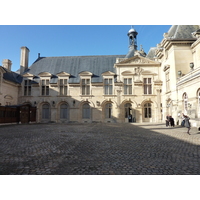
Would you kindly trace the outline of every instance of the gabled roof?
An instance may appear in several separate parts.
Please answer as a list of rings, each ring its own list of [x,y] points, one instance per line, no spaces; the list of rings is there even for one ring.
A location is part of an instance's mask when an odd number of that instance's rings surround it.
[[[154,59],[156,50],[157,50],[157,47],[151,47],[146,57],[152,60]]]
[[[69,74],[70,74],[69,84],[70,83],[78,83],[80,82],[80,78],[79,73],[85,71],[87,71],[93,74],[92,77],[92,82],[102,82],[102,73],[108,71],[115,72],[114,65],[116,62],[116,58],[123,58],[126,56],[124,55],[107,55],[103,56],[75,56],[53,57],[41,57],[35,61],[25,73],[35,74],[33,75],[37,76],[42,72],[47,72],[53,75],[55,75],[61,72],[65,72]]]
[[[23,78],[20,74],[10,71],[3,67],[2,68],[5,72],[3,74],[3,79],[4,79],[11,82],[19,84],[21,84],[21,83],[23,79]]]
[[[199,26],[197,25],[172,25],[168,32],[168,33],[167,37],[171,39],[180,39],[178,40],[186,39],[184,40],[189,39],[194,39],[193,35],[191,34],[194,32],[198,30],[199,28]]]

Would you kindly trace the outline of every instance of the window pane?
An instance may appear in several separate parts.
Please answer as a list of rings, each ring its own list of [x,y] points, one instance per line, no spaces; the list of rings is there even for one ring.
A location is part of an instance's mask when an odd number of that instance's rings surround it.
[[[42,118],[45,119],[49,119],[50,118],[49,113],[49,106],[45,104],[44,106],[43,104],[42,111]]]
[[[45,95],[45,86],[42,86],[42,95]]]
[[[90,117],[90,106],[88,104],[84,104],[82,110],[82,118],[85,119],[89,119]]]
[[[46,95],[49,95],[49,86],[46,86]]]
[[[68,106],[66,104],[62,104],[60,107],[60,118],[63,119],[67,119],[68,113]]]
[[[67,82],[67,79],[64,79],[64,83],[66,86]]]
[[[30,97],[31,93],[31,86],[28,86],[28,94]]]
[[[67,95],[67,86],[64,86],[64,95]]]
[[[63,86],[60,86],[60,95],[63,95]]]

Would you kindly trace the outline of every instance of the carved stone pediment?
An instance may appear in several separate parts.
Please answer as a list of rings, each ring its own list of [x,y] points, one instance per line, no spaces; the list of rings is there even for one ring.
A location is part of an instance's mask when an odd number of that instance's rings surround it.
[[[42,72],[38,74],[40,77],[49,77],[53,75],[48,72]]]
[[[137,55],[137,56],[132,57],[128,59],[124,60],[118,64],[158,64],[160,63],[151,60],[147,58]]]
[[[110,71],[105,71],[107,72],[102,73],[102,76],[114,76],[116,74]]]
[[[69,77],[70,75],[70,74],[63,71],[61,72],[60,72],[56,75],[62,77],[67,77],[65,76]]]
[[[135,73],[131,71],[123,71],[121,74],[124,76],[134,75]]]
[[[9,95],[5,95],[4,98],[4,99],[9,100],[13,100],[13,97]]]
[[[162,81],[158,79],[159,80],[155,80],[154,83],[154,85],[161,86],[162,86],[163,82]]]
[[[80,72],[79,75],[82,76],[92,76],[93,74],[91,72],[87,71],[82,71],[84,72]]]
[[[23,73],[23,77],[33,77],[35,75],[28,73],[24,74]]]

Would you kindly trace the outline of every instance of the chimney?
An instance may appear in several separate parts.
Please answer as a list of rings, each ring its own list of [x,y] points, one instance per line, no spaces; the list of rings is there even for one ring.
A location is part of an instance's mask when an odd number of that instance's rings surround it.
[[[5,68],[10,71],[11,71],[11,67],[12,63],[11,60],[8,59],[4,59],[2,62],[4,68]]]
[[[20,74],[22,74],[28,69],[28,65],[29,53],[29,49],[28,48],[24,46],[25,47],[21,47],[21,52],[20,67]]]

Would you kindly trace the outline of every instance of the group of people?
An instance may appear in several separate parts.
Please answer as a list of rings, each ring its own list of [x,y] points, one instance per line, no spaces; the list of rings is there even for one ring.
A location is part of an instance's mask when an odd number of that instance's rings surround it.
[[[174,127],[174,118],[172,118],[172,116],[167,115],[166,120],[166,127],[170,127],[168,126]]]
[[[186,132],[190,135],[189,131],[190,131],[191,127],[190,120],[189,122],[190,118],[186,115],[185,116],[183,112],[182,114],[183,118],[182,124],[181,122],[181,126],[185,127],[189,130]],[[174,118],[173,120],[172,116],[167,115],[166,118],[166,127],[170,127],[168,126],[174,127]]]

